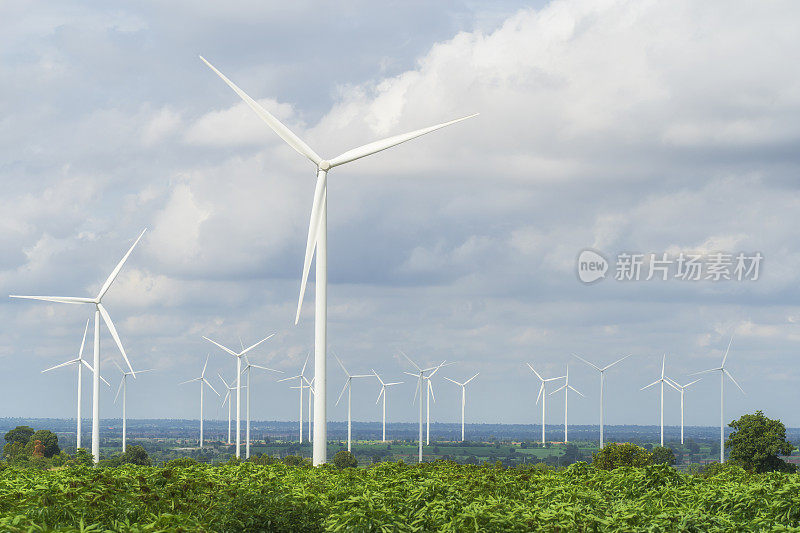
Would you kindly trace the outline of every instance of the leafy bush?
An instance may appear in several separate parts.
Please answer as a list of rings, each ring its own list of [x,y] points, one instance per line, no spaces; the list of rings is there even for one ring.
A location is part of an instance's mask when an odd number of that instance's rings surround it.
[[[786,432],[784,424],[777,420],[768,419],[760,410],[754,414],[744,415],[728,425],[735,429],[725,443],[726,448],[731,448],[730,461],[740,465],[747,470],[760,473],[772,471],[783,471],[792,472],[796,471],[796,466],[785,462],[777,455],[789,455],[795,448],[786,439]]]
[[[347,468],[353,468],[358,466],[358,462],[354,455],[350,452],[346,450],[341,450],[334,455],[333,463],[336,467],[340,469]]]
[[[288,455],[283,457],[282,461],[285,465],[292,466],[309,466],[312,464],[308,460],[300,456],[296,455]]]
[[[670,466],[675,464],[676,460],[675,454],[672,449],[668,447],[657,446],[652,448],[652,460],[653,464],[665,464]]]
[[[170,460],[165,463],[163,467],[169,469],[176,468],[185,468],[194,466],[198,464],[196,460],[190,457],[179,458]]]
[[[645,449],[630,443],[606,443],[601,450],[593,454],[593,459],[592,464],[597,468],[605,470],[611,470],[621,467],[641,467],[653,464],[653,454]]]

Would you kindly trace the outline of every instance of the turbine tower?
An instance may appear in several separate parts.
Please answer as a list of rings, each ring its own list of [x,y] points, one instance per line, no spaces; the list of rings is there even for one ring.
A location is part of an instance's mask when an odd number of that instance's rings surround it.
[[[296,135],[201,56],[199,57],[282,139],[295,150],[313,163],[317,170],[317,179],[310,218],[305,257],[295,324],[298,323],[309,271],[313,256],[316,250],[315,319],[315,349],[314,372],[318,379],[315,387],[313,465],[324,464],[327,460],[326,391],[327,301],[327,174],[330,169],[376,153],[476,115],[472,115],[422,129],[373,142],[345,152],[329,160],[323,159]]]
[[[556,393],[563,389],[565,392],[565,409],[564,432],[564,439],[565,445],[568,441],[568,394],[570,390],[579,394],[581,397],[586,397],[576,389],[569,384],[569,379],[568,364],[566,365],[565,384],[561,386],[561,387],[550,393],[551,395]]]
[[[465,388],[468,383],[477,377],[480,373],[476,373],[475,375],[463,383],[458,382],[452,379],[445,377],[445,379],[461,387],[461,442],[464,442],[465,438]]]
[[[39,300],[59,303],[78,304],[89,304],[95,306],[94,321],[93,370],[93,383],[92,388],[93,394],[92,417],[92,453],[95,464],[99,462],[100,454],[100,432],[99,397],[100,365],[100,318],[102,318],[129,368],[133,374],[133,369],[128,359],[116,329],[108,312],[102,304],[102,299],[108,291],[135,247],[146,231],[145,228],[105,281],[96,297],[25,296],[15,295],[9,295],[13,298]]]
[[[600,375],[600,404],[599,408],[600,412],[600,449],[602,449],[604,445],[604,393],[605,371],[629,357],[630,355],[625,356],[612,363],[601,368],[581,357],[576,354],[572,355],[598,371]]]
[[[180,383],[180,385],[191,383],[199,381],[200,383],[200,429],[199,446],[202,451],[204,440],[204,417],[203,413],[204,395],[204,385],[208,385],[214,393],[220,396],[218,392],[213,387],[209,381],[205,377],[205,373],[210,355],[208,355],[200,377],[196,378]]]
[[[352,381],[355,378],[368,378],[373,376],[369,374],[361,375],[351,375],[345,367],[340,359],[334,353],[334,356],[347,377],[345,384],[337,400],[336,404],[337,406],[346,389],[348,393],[347,408],[347,451],[351,452],[351,403]]]
[[[246,434],[245,455],[248,460],[250,457],[250,446],[251,442],[250,433],[250,403],[251,395],[250,376],[251,368],[257,368],[263,370],[280,373],[284,373],[282,371],[251,363],[246,355],[243,356],[245,364],[242,372],[247,374],[246,384],[245,388],[247,388],[246,401]],[[239,340],[243,350],[244,348],[243,343]]]
[[[121,373],[121,377],[120,384],[114,399],[115,405],[116,403],[121,391],[122,393],[122,453],[126,453],[126,423],[127,419],[126,414],[126,407],[127,403],[126,399],[127,387],[127,378],[129,375],[133,375],[133,372],[126,372],[117,362],[112,360],[112,361]],[[152,369],[142,370],[136,372],[139,374],[152,371]]]
[[[381,391],[380,391],[376,401],[376,405],[381,399],[383,396],[383,405],[382,412],[383,410],[382,421],[382,442],[386,442],[386,402],[387,388],[398,384],[402,384],[404,382],[392,382],[388,383],[384,382],[380,376],[372,368],[372,372],[381,384]]]
[[[669,379],[665,377],[665,362],[666,354],[663,354],[662,360],[661,377],[652,383],[640,389],[642,391],[659,383],[660,385],[660,446],[664,447],[664,383],[674,388],[675,388],[669,380]]]
[[[82,420],[82,369],[85,365],[89,370],[93,372],[93,368],[82,356],[89,324],[90,318],[87,318],[85,329],[78,356],[77,358],[43,370],[42,373],[48,372],[52,370],[74,364],[77,365],[77,425],[76,448],[81,448]],[[111,385],[101,376],[100,379],[109,386]]]
[[[546,389],[546,383],[557,380],[564,379],[565,376],[554,377],[545,379],[528,363],[526,363],[530,369],[537,377],[541,383],[536,402],[538,405],[540,397],[542,401],[542,447],[545,443],[545,416],[546,398],[547,394]]]
[[[236,399],[237,403],[236,410],[236,457],[241,458],[241,391],[242,359],[246,354],[259,345],[274,336],[274,333],[270,335],[238,353],[203,335],[204,339],[210,342],[236,358],[237,367],[236,372]]]
[[[682,446],[684,443],[684,397],[685,389],[701,380],[701,378],[695,380],[683,385],[678,384],[675,380],[667,377],[666,378],[674,388],[680,392],[681,418],[681,439],[680,441]]]
[[[418,381],[413,401],[416,402],[417,395],[419,394],[420,399],[419,408],[419,437],[418,462],[422,463],[422,449],[423,451],[422,436],[423,429],[422,418],[423,405],[422,389],[424,381],[434,374],[443,366],[445,366],[445,361],[436,366],[423,369],[410,359],[404,352],[400,351],[401,354],[417,369],[418,373],[416,374],[405,372],[407,374],[417,377]],[[424,375],[427,372],[432,372],[429,376]]]
[[[228,429],[227,444],[230,445],[232,444],[231,437],[231,419],[232,391],[235,391],[236,389],[235,385],[229,384],[218,372],[218,376],[225,386],[227,391],[221,405],[224,406],[227,401],[228,407]]]
[[[303,390],[305,377],[304,374],[310,355],[309,353],[302,367],[301,371],[298,375],[292,376],[278,380],[278,383],[295,379],[299,379],[299,385],[296,387],[289,387],[295,390],[295,388],[299,389],[299,441],[301,445],[303,442]],[[310,441],[310,434],[309,439]]]
[[[720,373],[720,463],[725,462],[724,449],[724,385],[726,375],[744,395],[744,391],[725,367],[726,362],[733,337],[732,335],[726,350],[720,367],[710,369],[695,373],[694,375],[719,371]]]

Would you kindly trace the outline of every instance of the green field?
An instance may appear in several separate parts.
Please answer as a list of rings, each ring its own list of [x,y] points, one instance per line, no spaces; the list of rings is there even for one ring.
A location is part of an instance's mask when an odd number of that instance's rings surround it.
[[[384,462],[365,468],[338,469],[330,465],[322,467],[244,464],[216,466],[205,465],[165,468],[134,466],[95,469],[80,466],[51,470],[5,468],[0,471],[0,529],[6,531],[382,531],[386,532],[437,531],[785,531],[800,527],[800,477],[796,474],[750,474],[731,466],[709,477],[681,473],[665,465],[600,471],[583,463],[555,470],[543,466],[508,468],[439,462],[416,465]]]

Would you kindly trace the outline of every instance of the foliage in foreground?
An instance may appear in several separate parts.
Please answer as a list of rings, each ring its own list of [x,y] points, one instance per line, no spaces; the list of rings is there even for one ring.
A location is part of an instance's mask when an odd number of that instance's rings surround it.
[[[136,531],[435,531],[725,531],[782,530],[800,527],[800,475],[784,473],[750,474],[736,466],[724,466],[710,477],[683,474],[665,465],[604,470],[580,463],[558,471],[545,468],[502,468],[438,462],[427,464],[380,463],[365,469],[252,464],[213,466],[202,464],[161,468],[127,465],[114,468],[69,467],[60,470],[44,471],[6,467],[0,473],[0,531],[78,531],[82,524],[93,530]]]

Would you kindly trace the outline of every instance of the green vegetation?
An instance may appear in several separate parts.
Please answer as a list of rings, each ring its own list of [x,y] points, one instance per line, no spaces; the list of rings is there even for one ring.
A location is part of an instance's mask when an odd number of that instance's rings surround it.
[[[348,468],[242,464],[215,466],[200,464],[159,468],[130,465],[96,469],[79,466],[47,471],[6,467],[0,473],[0,530],[11,532],[57,530],[62,531],[94,530],[135,531],[480,531],[750,531],[800,527],[800,476],[784,473],[748,474],[738,466],[726,466],[705,475],[684,474],[666,465],[601,470],[581,462],[558,470],[543,466],[507,469],[493,465],[472,466],[440,461],[421,465],[383,462],[366,468]]]
[[[745,415],[729,424],[735,430],[725,443],[726,448],[730,448],[730,461],[740,465],[748,471],[761,473],[771,471],[785,471],[792,472],[796,471],[796,466],[785,462],[777,455],[789,455],[796,448],[786,441],[786,430],[784,424],[777,420],[768,419],[759,409],[755,414]]]
[[[653,464],[653,454],[645,449],[630,443],[607,443],[600,451],[594,454],[592,463],[595,468],[606,470],[612,470],[621,467],[645,467]]]

